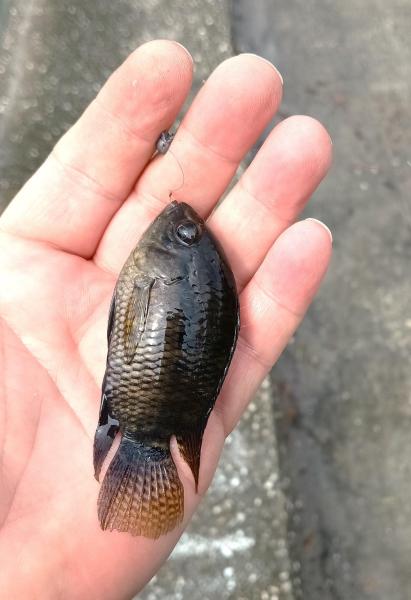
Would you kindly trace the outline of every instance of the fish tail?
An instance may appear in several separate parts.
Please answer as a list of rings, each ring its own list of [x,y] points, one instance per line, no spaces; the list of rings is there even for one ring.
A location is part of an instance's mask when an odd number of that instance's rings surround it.
[[[168,447],[151,447],[124,434],[115,455],[109,466],[100,489],[98,501],[98,515],[102,529],[116,530],[155,539],[173,529],[182,521],[184,510],[184,491]]]

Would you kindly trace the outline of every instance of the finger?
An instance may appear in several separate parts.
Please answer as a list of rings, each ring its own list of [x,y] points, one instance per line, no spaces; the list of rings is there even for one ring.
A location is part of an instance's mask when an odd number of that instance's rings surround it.
[[[327,172],[331,162],[331,141],[327,132],[319,122],[307,116],[295,116],[287,119],[275,127],[238,183],[210,217],[208,224],[222,244],[235,274],[238,287],[240,291],[257,269],[269,249],[277,238],[297,217],[311,195]]]
[[[182,105],[190,88],[192,76],[192,60],[186,50],[178,44],[170,41],[155,41],[143,45],[132,54],[109,79],[98,95],[78,121],[61,139],[50,156],[20,192],[3,216],[2,226],[12,233],[48,242],[64,250],[87,257],[93,254],[107,224],[133,187],[138,176],[152,155],[160,132],[171,125]]]
[[[292,226],[281,235],[268,253],[259,269],[240,295],[241,325],[240,334],[234,358],[221,394],[216,404],[215,409],[222,419],[226,435],[232,430],[261,382],[278,358],[290,338],[302,319],[326,272],[331,256],[332,243],[330,231],[321,223],[310,218]]]
[[[96,254],[95,261],[107,270],[117,273],[134,245],[148,224],[169,201],[169,194],[172,189],[174,199],[186,201],[204,216],[210,212],[232,178],[241,160],[273,117],[281,98],[282,85],[278,73],[270,63],[253,55],[241,55],[224,62],[215,70],[197,96],[178,130],[168,153],[152,162],[139,180],[135,189],[108,227]]]

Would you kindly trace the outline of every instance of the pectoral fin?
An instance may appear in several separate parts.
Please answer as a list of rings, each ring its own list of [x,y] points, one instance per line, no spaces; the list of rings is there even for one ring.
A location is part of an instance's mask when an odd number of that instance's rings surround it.
[[[126,359],[129,364],[132,361],[138,344],[145,327],[149,308],[151,290],[155,281],[154,279],[145,284],[137,283],[136,282],[133,293],[130,297],[126,310],[126,314],[124,334],[124,344]]]

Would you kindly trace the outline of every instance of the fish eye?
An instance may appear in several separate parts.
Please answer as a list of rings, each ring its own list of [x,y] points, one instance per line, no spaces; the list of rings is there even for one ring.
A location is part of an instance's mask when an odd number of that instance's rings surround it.
[[[201,232],[200,230],[194,222],[189,220],[185,220],[176,227],[175,233],[178,240],[184,244],[189,246],[196,242],[200,238]]]

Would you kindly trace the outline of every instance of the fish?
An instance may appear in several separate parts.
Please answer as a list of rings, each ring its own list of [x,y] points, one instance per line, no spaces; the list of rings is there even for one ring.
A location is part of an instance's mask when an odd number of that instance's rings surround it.
[[[173,201],[158,215],[145,232],[122,268],[115,287],[110,307],[107,332],[108,353],[102,388],[99,418],[94,440],[94,472],[98,482],[103,464],[117,435],[122,437],[101,484],[97,504],[99,522],[103,530],[115,530],[154,539],[171,531],[182,522],[184,514],[184,490],[170,451],[170,439],[175,435],[182,458],[189,464],[198,491],[202,439],[207,422],[223,384],[235,349],[240,325],[238,295],[234,276],[221,246],[204,221],[188,203]]]

